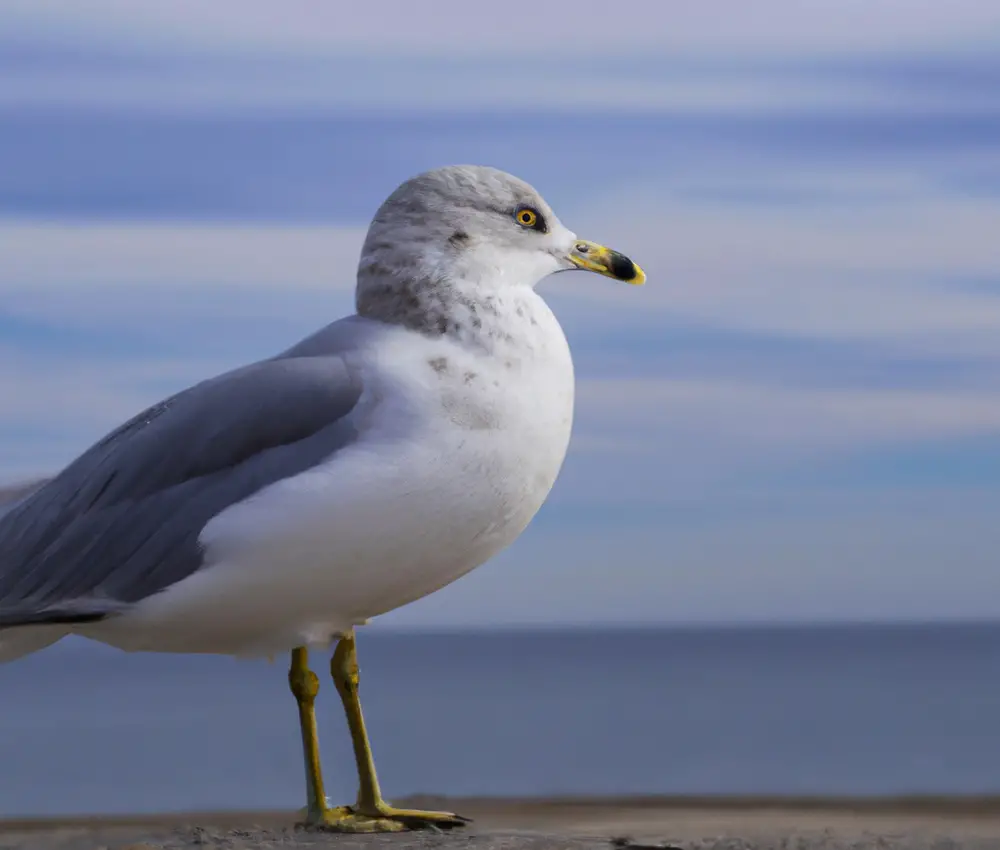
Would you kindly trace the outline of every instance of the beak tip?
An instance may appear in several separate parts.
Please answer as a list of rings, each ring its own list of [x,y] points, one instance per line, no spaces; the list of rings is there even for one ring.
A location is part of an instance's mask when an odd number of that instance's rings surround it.
[[[612,276],[631,285],[641,285],[645,282],[646,278],[644,271],[628,257],[615,251],[610,251],[610,257],[609,270]]]

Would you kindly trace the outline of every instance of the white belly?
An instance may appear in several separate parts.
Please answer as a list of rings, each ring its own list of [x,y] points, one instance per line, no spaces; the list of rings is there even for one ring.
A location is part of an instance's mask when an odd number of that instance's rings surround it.
[[[120,617],[81,628],[84,635],[131,650],[270,655],[297,646],[323,644],[366,620],[431,593],[479,566],[518,537],[546,499],[564,458],[571,427],[573,399],[572,367],[567,349],[537,364],[519,365],[520,375],[510,392],[488,393],[488,405],[475,404],[452,389],[444,404],[451,415],[442,426],[440,410],[425,422],[396,402],[377,407],[367,436],[312,470],[277,483],[225,511],[207,525],[201,537],[208,566]],[[492,381],[484,363],[475,371],[466,363],[454,362],[451,367],[477,373],[472,381]],[[409,421],[408,433],[399,433],[398,422]]]

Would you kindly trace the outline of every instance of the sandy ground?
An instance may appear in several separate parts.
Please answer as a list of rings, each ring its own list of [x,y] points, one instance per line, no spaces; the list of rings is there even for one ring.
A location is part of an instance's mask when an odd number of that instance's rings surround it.
[[[446,833],[428,832],[362,836],[296,831],[292,812],[205,813],[123,818],[101,817],[0,821],[0,849],[40,848],[44,850],[153,850],[157,848],[227,848],[275,847],[402,848],[485,850],[531,850],[538,848],[646,850],[650,848],[729,848],[733,850],[769,848],[845,850],[849,848],[971,848],[1000,848],[1000,798],[955,800],[921,799],[881,801],[636,799],[610,800],[546,800],[512,801],[464,799],[416,798],[395,803],[455,811],[474,819],[468,827]]]

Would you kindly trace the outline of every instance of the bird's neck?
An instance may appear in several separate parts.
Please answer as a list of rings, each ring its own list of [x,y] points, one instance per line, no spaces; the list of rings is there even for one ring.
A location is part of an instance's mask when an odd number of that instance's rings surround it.
[[[472,346],[494,350],[531,325],[541,300],[530,287],[509,285],[493,287],[443,277],[439,279],[363,273],[359,274],[356,296],[356,307],[358,314],[367,318],[401,326],[431,337],[449,337]]]

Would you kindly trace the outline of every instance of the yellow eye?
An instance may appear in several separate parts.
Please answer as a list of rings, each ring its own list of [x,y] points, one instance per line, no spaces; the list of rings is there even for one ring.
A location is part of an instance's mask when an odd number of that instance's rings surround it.
[[[535,227],[538,221],[538,216],[536,212],[529,208],[522,208],[516,212],[516,219],[518,223],[525,227]]]

